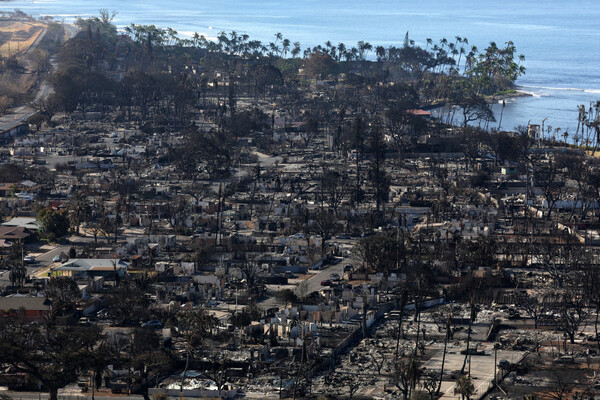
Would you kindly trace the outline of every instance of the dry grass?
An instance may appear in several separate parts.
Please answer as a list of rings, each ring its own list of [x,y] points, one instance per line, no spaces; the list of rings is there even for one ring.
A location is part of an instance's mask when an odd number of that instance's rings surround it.
[[[586,150],[585,152],[588,156],[596,158],[600,158],[600,151],[595,151],[595,152],[591,150]]]
[[[0,54],[5,57],[12,55],[25,53],[40,35],[45,27],[44,23],[38,22],[4,20],[3,20],[0,23]]]

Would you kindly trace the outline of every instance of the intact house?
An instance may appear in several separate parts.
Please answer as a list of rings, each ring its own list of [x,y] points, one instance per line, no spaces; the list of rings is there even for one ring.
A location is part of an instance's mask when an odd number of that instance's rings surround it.
[[[29,321],[42,321],[52,312],[52,302],[43,297],[11,295],[12,296],[0,297],[0,317],[5,316],[22,316]]]
[[[128,268],[128,263],[119,259],[72,259],[58,266],[51,268],[49,272],[49,276],[68,276],[74,279],[82,279],[98,277],[102,277],[106,280],[111,280],[115,279],[115,271],[119,278],[124,276]]]
[[[36,218],[28,217],[15,217],[8,221],[1,224],[2,226],[9,227],[21,227],[29,230],[30,231],[36,231],[40,228],[40,224]]]
[[[15,217],[9,221],[5,222],[0,225],[0,241],[13,243],[18,242],[25,242],[31,239],[34,234],[39,228],[40,226],[38,222],[35,218],[23,217]]]
[[[24,242],[28,240],[33,234],[33,232],[26,228],[20,227],[0,226],[0,240],[13,243],[18,242]]]

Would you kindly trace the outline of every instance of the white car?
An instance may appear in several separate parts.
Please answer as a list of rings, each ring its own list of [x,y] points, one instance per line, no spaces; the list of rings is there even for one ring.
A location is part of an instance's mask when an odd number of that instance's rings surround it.
[[[62,262],[62,260],[60,256],[58,255],[56,256],[54,256],[52,260],[54,262]]]
[[[28,264],[35,263],[35,257],[33,256],[25,256],[23,259],[24,262]]]

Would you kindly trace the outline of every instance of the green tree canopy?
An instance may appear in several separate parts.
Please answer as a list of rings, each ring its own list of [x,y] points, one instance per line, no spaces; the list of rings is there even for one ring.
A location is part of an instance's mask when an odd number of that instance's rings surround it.
[[[52,208],[44,208],[38,212],[37,218],[41,225],[41,227],[38,231],[41,237],[50,241],[54,241],[64,236],[68,233],[69,225],[69,221],[67,215],[63,212],[54,211]]]
[[[70,277],[53,277],[49,282],[46,288],[47,297],[53,301],[53,308],[60,313],[64,313],[73,310],[78,300],[81,299],[81,292],[76,282]]]
[[[19,372],[26,374],[42,383],[49,392],[51,400],[57,400],[58,389],[76,381],[78,375],[77,370],[89,368],[94,355],[94,347],[101,341],[101,334],[99,329],[95,327],[69,327],[49,325],[41,327],[16,318],[1,318],[0,323],[0,364],[9,365]]]

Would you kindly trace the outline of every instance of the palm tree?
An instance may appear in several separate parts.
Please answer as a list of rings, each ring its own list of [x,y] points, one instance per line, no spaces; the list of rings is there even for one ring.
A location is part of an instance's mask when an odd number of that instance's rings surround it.
[[[286,58],[288,51],[289,53],[290,48],[290,44],[291,44],[290,40],[286,38],[287,39],[284,39],[282,43],[282,47],[283,57]]]
[[[269,56],[272,57],[277,53],[278,53],[278,47],[275,42],[270,42],[269,45]]]
[[[166,31],[168,37],[168,41],[167,43],[168,45],[172,45],[179,42],[177,36],[178,32],[171,28],[167,28]]]
[[[73,197],[69,205],[69,218],[71,226],[75,228],[77,236],[80,234],[80,225],[88,219],[91,215],[91,210],[86,197],[81,191],[77,191]]]
[[[9,278],[12,286],[20,287],[22,286],[25,279],[27,270],[25,266],[21,263],[16,262],[13,266],[9,274]]]
[[[236,31],[231,31],[229,35],[230,35],[229,44],[229,48],[231,53],[237,53],[239,40],[238,36]]]
[[[282,33],[279,32],[275,34],[275,37],[276,39],[274,43],[276,44],[280,41],[283,41],[283,37]]]
[[[202,48],[208,48],[209,44],[209,42],[204,35],[200,35],[198,42],[199,47]]]
[[[462,46],[461,45],[459,52],[459,56],[456,67],[457,71],[461,70],[460,69],[460,63],[462,56],[462,55],[466,53],[465,48]]]
[[[295,41],[293,44],[294,47],[292,48],[291,53],[292,57],[295,58],[299,55],[301,51],[301,47],[300,42]]]
[[[427,46],[426,44],[426,49],[424,50],[428,51],[427,50],[430,44],[431,46],[433,42],[434,41],[430,38],[427,38],[426,40]]]
[[[253,40],[248,42],[248,49],[254,57],[258,57],[262,54],[260,50],[262,46],[261,42],[257,40]]]
[[[440,41],[441,47],[441,49],[445,49],[444,48],[447,44],[448,46],[448,42],[446,38],[442,38]]]
[[[359,41],[358,44],[358,56],[360,60],[365,60],[367,56],[368,52],[372,50],[372,46],[369,42]]]
[[[456,56],[460,54],[459,50],[458,49],[454,47],[451,52],[452,56],[453,59],[456,60]],[[456,68],[458,71],[458,64],[457,62]]]
[[[338,60],[336,61],[340,61],[343,56],[345,57],[346,55],[346,48],[345,44],[340,42],[337,47],[338,51]]]
[[[375,48],[375,52],[377,57],[377,61],[380,62],[384,60],[385,60],[386,55],[386,51],[384,47],[382,46],[378,46]]]
[[[455,383],[454,394],[456,395],[460,394],[462,400],[466,399],[469,400],[474,393],[475,395],[475,388],[473,384],[470,376],[462,376],[457,379]]]
[[[464,68],[463,71],[463,75],[467,73],[467,70],[471,69],[475,60],[476,55],[478,51],[477,47],[473,45],[471,48],[470,52],[466,55]]]
[[[330,49],[330,55],[332,59],[336,60],[337,56],[337,48],[334,46],[333,45]]]
[[[463,39],[459,36],[455,36],[455,40],[456,40],[454,44],[455,46],[455,47],[459,44],[457,43],[462,43],[463,41]]]
[[[238,54],[247,58],[248,57],[250,53],[250,49],[248,39],[249,41],[249,35],[245,34],[242,34],[238,39]]]
[[[324,43],[326,49],[328,50],[325,52],[331,56],[333,56],[332,49],[334,47],[331,42],[329,40]]]
[[[225,31],[222,31],[218,34],[217,39],[217,47],[220,53],[224,48],[229,40]]]

